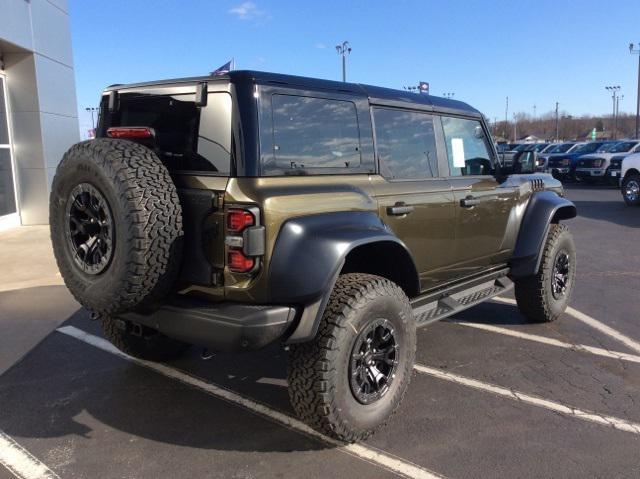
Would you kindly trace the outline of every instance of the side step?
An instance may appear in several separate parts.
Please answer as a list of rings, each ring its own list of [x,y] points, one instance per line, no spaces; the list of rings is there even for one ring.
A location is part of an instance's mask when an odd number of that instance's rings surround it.
[[[431,295],[425,298],[417,298],[412,303],[414,310],[414,315],[418,328],[453,315],[487,300],[502,293],[506,292],[513,288],[513,282],[505,275],[491,279],[483,278],[483,282],[479,283],[476,281],[471,282],[466,289],[455,288],[450,291],[444,291],[437,295]]]

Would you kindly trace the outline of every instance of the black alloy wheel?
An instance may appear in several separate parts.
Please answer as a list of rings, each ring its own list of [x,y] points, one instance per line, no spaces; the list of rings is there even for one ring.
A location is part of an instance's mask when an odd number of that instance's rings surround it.
[[[108,265],[112,257],[114,248],[114,227],[110,209],[104,196],[99,190],[89,183],[80,183],[70,193],[66,210],[67,224],[66,235],[75,264],[86,274],[95,275],[100,274]]]
[[[350,376],[350,386],[355,398],[362,404],[370,404],[380,399],[388,392],[389,388],[395,377],[399,354],[399,345],[396,340],[395,331],[391,323],[385,319],[377,319],[362,331],[356,339],[352,352],[349,372]]]

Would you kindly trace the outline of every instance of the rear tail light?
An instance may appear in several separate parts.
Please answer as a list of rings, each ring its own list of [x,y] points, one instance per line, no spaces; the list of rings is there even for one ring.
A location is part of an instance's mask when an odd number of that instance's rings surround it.
[[[253,269],[255,265],[255,258],[245,256],[242,250],[233,248],[234,249],[229,249],[228,254],[227,263],[230,270],[234,272],[238,272],[242,273],[247,272]]]
[[[227,228],[229,232],[234,233],[239,233],[243,231],[247,227],[255,225],[255,218],[253,214],[249,211],[240,209],[229,209],[227,216]]]
[[[232,207],[226,210],[226,233],[225,242],[227,249],[227,266],[230,271],[236,273],[247,273],[255,271],[259,264],[260,258],[265,254],[265,227],[260,225],[260,210],[254,206],[242,207]]]
[[[152,128],[146,127],[112,127],[107,129],[107,137],[112,138],[136,139],[151,138],[154,136],[154,132]]]

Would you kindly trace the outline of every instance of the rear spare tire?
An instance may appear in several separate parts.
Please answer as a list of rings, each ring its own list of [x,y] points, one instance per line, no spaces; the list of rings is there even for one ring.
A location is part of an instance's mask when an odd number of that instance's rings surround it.
[[[86,308],[102,314],[116,314],[121,312],[152,307],[156,300],[169,292],[180,266],[183,234],[182,213],[176,189],[167,169],[152,150],[130,141],[114,139],[96,139],[75,144],[65,154],[57,169],[52,186],[50,200],[50,226],[53,249],[60,272],[68,288],[76,299]]]

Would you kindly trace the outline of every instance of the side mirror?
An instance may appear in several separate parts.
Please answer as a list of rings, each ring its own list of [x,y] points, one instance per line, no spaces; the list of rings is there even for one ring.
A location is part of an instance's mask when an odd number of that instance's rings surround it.
[[[538,155],[537,151],[523,151],[516,153],[513,159],[513,174],[527,174],[534,173],[536,170]]]

